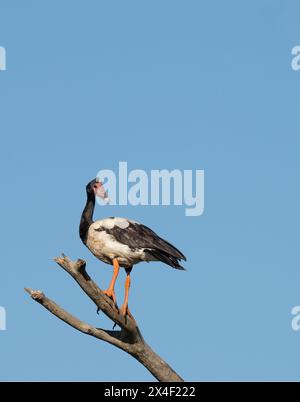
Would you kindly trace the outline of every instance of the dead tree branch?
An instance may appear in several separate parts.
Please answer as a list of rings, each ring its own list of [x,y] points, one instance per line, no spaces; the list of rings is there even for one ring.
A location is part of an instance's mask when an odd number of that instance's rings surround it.
[[[110,298],[106,296],[86,272],[86,263],[81,258],[76,261],[71,261],[67,256],[63,255],[55,259],[58,265],[71,275],[87,295],[103,313],[121,328],[121,330],[108,330],[96,328],[89,324],[83,322],[63,309],[53,301],[48,298],[40,291],[36,291],[26,288],[26,292],[30,294],[31,298],[36,301],[57,317],[80,332],[94,337],[115,346],[131,355],[147,368],[158,381],[171,381],[182,382],[183,380],[162,358],[155,353],[145,341],[133,317],[128,316],[125,318],[118,310]]]

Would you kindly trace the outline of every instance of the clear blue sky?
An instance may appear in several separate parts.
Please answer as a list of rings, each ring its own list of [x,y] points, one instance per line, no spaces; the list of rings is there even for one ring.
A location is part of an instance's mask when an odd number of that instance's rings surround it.
[[[77,286],[51,259],[60,253],[87,259],[89,272],[104,289],[110,280],[111,269],[94,258],[78,238],[78,224],[85,199],[84,186],[101,169],[115,169],[119,161],[127,160],[129,169],[205,169],[205,213],[199,217],[186,217],[179,207],[97,207],[96,217],[123,216],[143,222],[178,246],[188,257],[187,272],[179,272],[158,263],[138,265],[133,271],[130,306],[147,341],[187,380],[297,380],[300,375],[300,333],[291,330],[291,307],[300,304],[299,239],[299,109],[300,73],[291,69],[291,48],[300,44],[300,5],[296,0],[216,1],[66,1],[0,0],[0,45],[7,49],[7,72],[0,71],[0,102],[1,260],[0,305],[7,309],[7,331],[0,331],[0,380],[152,380],[151,375],[133,359],[111,346],[76,332],[30,300],[23,290],[25,286],[40,289],[75,315],[92,324],[111,328],[111,324],[103,315],[97,316],[94,305],[84,296]],[[118,300],[122,299],[124,276],[122,271],[117,288]]]

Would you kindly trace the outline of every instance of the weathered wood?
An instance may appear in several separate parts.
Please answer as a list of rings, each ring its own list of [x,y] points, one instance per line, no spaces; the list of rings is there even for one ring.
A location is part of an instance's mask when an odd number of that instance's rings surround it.
[[[139,329],[135,320],[132,316],[123,316],[116,307],[110,298],[108,298],[86,272],[86,264],[84,260],[71,261],[67,256],[63,255],[55,259],[58,265],[71,275],[87,295],[95,304],[99,309],[121,328],[121,330],[108,330],[97,328],[78,319],[63,309],[57,304],[45,296],[43,292],[25,288],[25,291],[30,294],[31,298],[43,306],[51,313],[66,323],[82,333],[89,335],[115,346],[131,355],[141,363],[144,367],[148,369],[157,380],[170,382],[171,381],[182,382],[183,380],[160,356],[155,353],[145,341]]]

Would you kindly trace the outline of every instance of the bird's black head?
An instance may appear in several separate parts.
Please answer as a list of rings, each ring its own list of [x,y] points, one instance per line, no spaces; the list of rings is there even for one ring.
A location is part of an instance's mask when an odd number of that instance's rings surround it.
[[[105,190],[103,186],[101,181],[99,179],[95,178],[86,185],[86,190],[88,197],[94,197],[96,196],[106,201],[107,202],[109,202],[109,199]]]
[[[91,180],[86,186],[86,190],[87,194],[91,196],[91,195],[95,195],[95,194],[97,187],[97,180],[95,179]]]

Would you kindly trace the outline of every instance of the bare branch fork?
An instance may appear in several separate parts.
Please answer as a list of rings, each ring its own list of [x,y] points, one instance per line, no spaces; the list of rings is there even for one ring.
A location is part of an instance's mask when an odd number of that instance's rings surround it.
[[[103,293],[102,291],[86,272],[86,262],[81,259],[72,262],[65,254],[55,259],[58,265],[71,275],[87,295],[103,313],[121,328],[121,330],[108,330],[96,328],[89,324],[83,322],[63,309],[53,301],[46,297],[43,292],[29,289],[25,289],[32,299],[36,301],[57,317],[69,325],[81,332],[111,344],[130,354],[149,370],[156,379],[160,381],[173,381],[182,382],[183,380],[162,358],[155,353],[145,341],[133,317],[129,316],[124,317],[118,310],[110,298]]]

